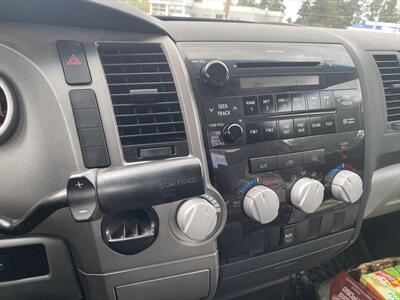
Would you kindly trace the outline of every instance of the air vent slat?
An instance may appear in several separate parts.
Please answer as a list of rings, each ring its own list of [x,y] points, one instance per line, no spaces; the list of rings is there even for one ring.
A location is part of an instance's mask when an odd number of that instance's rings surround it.
[[[167,102],[163,102],[145,103],[129,103],[117,104],[113,104],[114,107],[136,107],[151,106],[166,105],[175,104],[179,104],[179,102],[177,101],[171,101]]]
[[[122,93],[120,94],[111,94],[112,97],[116,97],[133,96],[141,96],[139,95],[133,95],[129,93]],[[170,91],[172,92],[159,92],[156,94],[151,96],[164,95],[176,95],[176,92],[174,91]]]
[[[400,78],[393,80],[383,80],[381,81],[385,84],[394,83],[400,83]]]
[[[188,148],[186,134],[180,105],[173,77],[164,52],[159,44],[113,43],[100,43],[99,51],[110,92],[125,160],[129,162],[141,159],[137,154],[142,148],[155,148],[166,145],[174,147],[171,156],[183,156],[188,154]]]
[[[107,63],[103,64],[103,67],[113,67],[120,66],[118,67],[133,66],[164,66],[169,64],[166,62],[143,62],[141,63]],[[106,74],[107,76],[107,73]]]
[[[149,113],[140,113],[138,114],[120,114],[116,115],[117,119],[119,117],[136,117],[145,116],[149,116]],[[151,113],[152,116],[156,116],[167,115],[181,114],[181,111],[173,111],[169,112],[163,112]]]
[[[400,64],[397,52],[394,52],[390,54],[379,54],[373,55],[381,76],[381,81],[383,88],[385,96],[386,104],[387,120],[390,122],[395,121],[400,121]]]
[[[185,134],[185,131],[176,131],[172,133],[170,132],[162,132],[156,133],[142,134],[124,135],[120,135],[121,139],[133,138],[138,137],[142,137],[159,136],[165,136],[175,134],[179,135],[180,134]]]
[[[126,73],[114,73],[106,74],[106,76],[133,76],[137,75],[141,76],[152,75],[165,75],[172,74],[169,72],[140,72],[128,73],[124,72]]]
[[[119,58],[124,57],[135,56],[133,57],[142,56],[164,56],[164,54],[162,53],[120,53],[116,54],[103,54],[102,57],[104,58],[113,57],[117,57]]]
[[[140,124],[134,124],[120,125],[117,127],[122,128],[129,128],[142,127],[151,126],[155,126],[154,124],[148,123],[142,123]],[[184,125],[183,121],[176,121],[174,122],[161,122],[157,123],[157,126],[168,125]]]

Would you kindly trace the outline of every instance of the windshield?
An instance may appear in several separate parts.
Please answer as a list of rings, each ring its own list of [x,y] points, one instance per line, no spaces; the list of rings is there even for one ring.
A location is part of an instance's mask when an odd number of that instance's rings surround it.
[[[344,28],[352,30],[363,30],[383,32],[400,32],[400,0],[121,0],[151,15],[164,18],[174,18],[213,19],[262,23],[281,23],[334,28]]]

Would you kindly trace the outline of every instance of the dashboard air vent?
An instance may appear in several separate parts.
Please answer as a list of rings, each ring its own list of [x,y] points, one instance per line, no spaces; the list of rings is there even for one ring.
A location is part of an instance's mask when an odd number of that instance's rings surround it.
[[[188,148],[185,129],[180,105],[173,77],[170,68],[163,50],[159,44],[115,43],[99,43],[99,51],[112,100],[125,160],[129,162],[140,160],[161,158],[177,156],[184,156],[188,154]]]
[[[387,114],[387,119],[389,122],[398,121],[400,120],[400,62],[398,58],[398,54],[395,52],[388,54],[377,54],[373,55],[381,76],[383,87],[385,95]]]

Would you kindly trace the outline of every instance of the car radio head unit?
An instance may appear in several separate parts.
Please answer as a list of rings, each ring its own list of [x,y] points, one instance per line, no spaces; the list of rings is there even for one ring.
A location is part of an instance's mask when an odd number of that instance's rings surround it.
[[[225,230],[219,239],[221,259],[227,262],[279,249],[354,227],[359,209],[358,201],[361,197],[364,157],[364,134],[362,120],[362,96],[358,76],[353,61],[343,46],[331,44],[252,43],[251,47],[245,43],[215,43],[202,47],[202,43],[185,43],[180,46],[190,73],[201,118],[206,143],[208,147],[208,158],[213,183],[224,198],[228,209],[228,220]]]

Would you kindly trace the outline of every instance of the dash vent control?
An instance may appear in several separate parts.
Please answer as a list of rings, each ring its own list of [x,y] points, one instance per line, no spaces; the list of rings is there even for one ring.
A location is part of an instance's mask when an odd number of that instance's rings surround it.
[[[188,147],[185,128],[180,105],[174,79],[165,54],[161,46],[153,43],[144,44],[128,43],[100,43],[99,52],[111,96],[124,156],[127,162],[184,156],[188,155]]]

